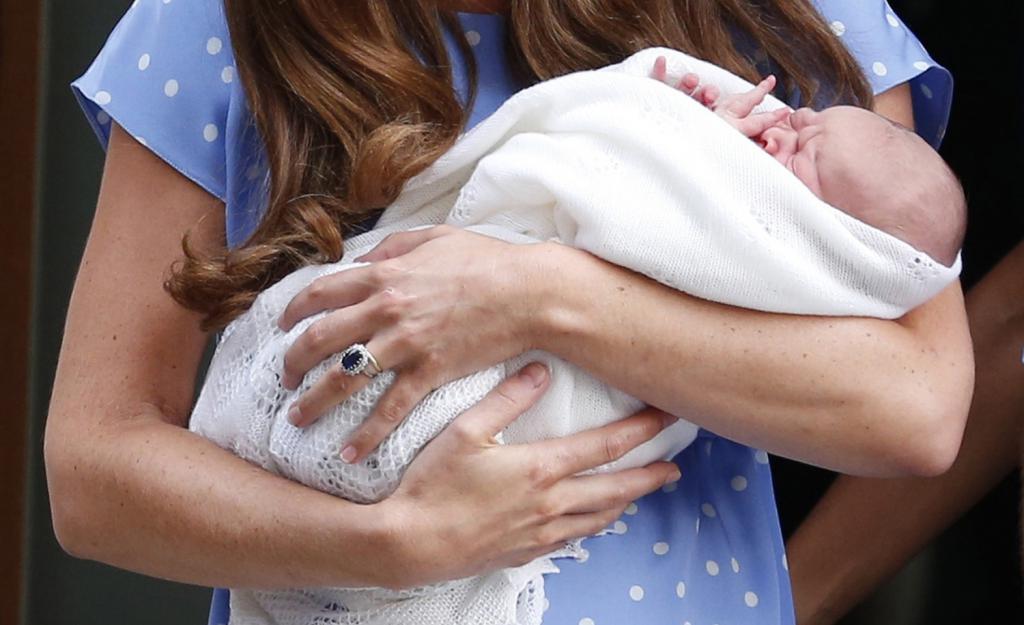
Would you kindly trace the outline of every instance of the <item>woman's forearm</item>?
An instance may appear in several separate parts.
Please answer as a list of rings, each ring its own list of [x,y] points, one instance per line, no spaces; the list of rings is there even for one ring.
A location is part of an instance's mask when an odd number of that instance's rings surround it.
[[[155,406],[143,405],[129,419],[117,419],[117,426],[94,428],[88,432],[58,427],[48,431],[46,449],[51,502],[58,539],[72,555],[101,560],[115,566],[163,578],[196,584],[247,587],[280,587],[330,585],[384,585],[395,572],[382,570],[381,564],[389,560],[387,518],[379,518],[372,507],[352,504],[275,476],[252,465],[177,426],[166,422]]]
[[[802,461],[850,473],[872,475],[934,474],[946,469],[956,455],[970,398],[973,366],[959,287],[954,286],[899,321],[770,314],[716,304],[691,297],[574,249],[546,243],[530,253],[539,278],[544,277],[543,293],[538,299],[536,345],[577,364],[607,382],[658,407],[732,439]]]
[[[548,386],[544,370],[532,366],[502,382],[491,394],[461,415],[418,453],[394,494],[375,505],[357,505],[277,477],[184,430],[194,397],[196,375],[208,337],[199,330],[199,314],[181,308],[161,288],[168,266],[181,256],[181,233],[190,232],[197,249],[220,249],[223,239],[223,205],[148,151],[114,124],[98,206],[71,298],[45,432],[45,462],[54,527],[60,544],[71,554],[186,583],[248,587],[417,586],[523,564],[577,537],[593,534],[615,519],[629,502],[661,487],[679,472],[670,462],[577,483],[576,474],[611,461],[608,451],[626,452],[656,435],[666,424],[666,415],[649,410],[584,436],[547,442],[544,446],[497,446],[492,438],[536,401]]]
[[[206,337],[199,329],[198,316],[177,306],[161,288],[168,266],[181,256],[181,234],[188,231],[200,249],[217,249],[223,239],[223,205],[173,170],[115,125],[112,132],[99,202],[72,295],[47,420],[45,440],[46,470],[55,531],[63,547],[74,554],[161,577],[192,583],[270,586],[333,582],[354,584],[373,580],[384,528],[367,518],[366,510],[269,475],[185,430]]]
[[[1023,243],[970,292],[967,299],[977,366],[977,384],[961,452],[951,470],[939,478],[887,480],[840,477],[793,537],[787,548],[799,621],[803,625],[826,625],[839,619],[982,497],[1018,463],[1021,432],[1024,425],[1024,366],[1020,363],[1024,334],[1024,247]]]

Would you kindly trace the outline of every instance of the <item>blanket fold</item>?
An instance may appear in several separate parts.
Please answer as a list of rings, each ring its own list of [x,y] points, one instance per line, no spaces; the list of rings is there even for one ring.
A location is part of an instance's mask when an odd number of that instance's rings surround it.
[[[691,295],[729,305],[778,313],[896,318],[933,296],[958,277],[960,263],[947,268],[908,245],[825,204],[774,159],[690,97],[648,77],[656,57],[667,56],[671,78],[692,70],[726,94],[749,90],[752,85],[722,69],[676,51],[659,49],[642,51],[619,65],[550,80],[517,94],[427,170],[408,182],[399,199],[385,211],[375,230],[348,240],[345,258],[337,264],[303,268],[261,294],[250,311],[231,324],[222,337],[192,418],[191,429],[266,469],[318,489],[366,504],[390,495],[420,448],[509,374],[530,361],[541,360],[551,369],[551,386],[541,401],[504,431],[505,442],[520,443],[561,436],[613,422],[639,410],[644,404],[550,354],[534,352],[445,385],[422,401],[381,447],[362,463],[348,466],[338,458],[340,442],[359,425],[394,378],[388,371],[315,424],[301,431],[287,423],[287,407],[339,360],[331,357],[310,372],[297,392],[286,392],[280,385],[283,355],[294,339],[322,315],[307,319],[285,334],[275,322],[293,296],[318,277],[357,266],[350,262],[392,232],[447,223],[516,243],[555,240],[581,249]],[[407,592],[376,589],[309,589],[286,591],[235,591],[233,623],[355,625],[540,624],[544,574],[558,570],[547,557],[523,567]],[[682,420],[605,470],[638,466],[674,456],[696,438],[697,426]],[[784,106],[769,97],[759,110]],[[578,554],[573,544],[561,556]]]

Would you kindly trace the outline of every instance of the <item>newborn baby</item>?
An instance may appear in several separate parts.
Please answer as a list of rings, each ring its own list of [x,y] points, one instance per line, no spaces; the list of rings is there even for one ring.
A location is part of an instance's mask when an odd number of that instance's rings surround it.
[[[639,410],[644,404],[551,354],[532,352],[449,383],[427,396],[370,457],[351,465],[339,458],[342,442],[360,425],[395,377],[387,370],[307,429],[293,428],[286,415],[291,404],[330,369],[343,365],[338,355],[312,369],[296,392],[280,386],[283,356],[297,336],[323,315],[313,316],[284,333],[276,323],[291,298],[318,277],[361,266],[351,262],[389,234],[444,222],[519,244],[556,239],[688,294],[729,305],[780,313],[898,317],[938,293],[956,278],[960,267],[956,252],[963,219],[962,194],[941,160],[916,137],[869,113],[841,107],[821,112],[789,110],[771,96],[772,78],[755,87],[724,70],[675,51],[647,49],[618,65],[550,80],[518,93],[423,173],[409,181],[372,231],[350,239],[342,262],[301,268],[261,294],[250,310],[224,330],[193,414],[189,428],[257,465],[320,490],[366,504],[391,494],[417,452],[458,415],[527,362],[542,361],[551,372],[549,389],[537,403],[504,431],[505,442],[517,443],[561,436],[613,422]],[[408,591],[333,588],[272,591],[232,590],[232,623],[291,625],[540,625],[543,608],[543,574],[558,571],[547,557],[520,567]],[[678,422],[616,463],[622,469],[670,458],[694,440],[698,428],[682,415]],[[687,95],[650,79],[652,63],[661,81],[681,83]],[[699,90],[693,71],[715,86]]]
[[[700,101],[736,129],[759,144],[821,199],[851,216],[909,244],[947,266],[954,264],[962,243],[966,226],[966,203],[962,189],[955,175],[940,156],[917,133],[865,109],[849,106],[837,106],[818,111],[808,108],[757,113],[752,112],[776,86],[775,76],[768,76],[751,91],[723,97],[715,85],[701,86],[699,76],[688,72],[675,87]],[[666,78],[666,58],[658,57],[651,76],[664,82]]]

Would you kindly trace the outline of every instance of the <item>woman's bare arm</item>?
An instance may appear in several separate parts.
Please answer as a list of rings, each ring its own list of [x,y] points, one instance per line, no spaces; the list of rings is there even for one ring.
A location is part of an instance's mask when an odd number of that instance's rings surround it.
[[[960,454],[948,473],[933,479],[878,480],[841,476],[791,539],[787,547],[798,619],[802,625],[824,625],[836,622],[978,500],[1018,462],[1018,444],[1024,419],[1024,368],[1019,364],[1020,347],[1024,342],[1024,283],[1019,279],[1024,269],[1024,243],[1014,250],[968,294],[967,305],[976,363],[976,386]],[[904,84],[876,98],[876,111],[912,128],[913,118],[908,85]]]
[[[546,350],[582,367],[602,380],[657,407],[740,442],[838,471],[877,476],[942,473],[952,463],[959,445],[973,384],[970,342],[958,284],[896,321],[772,314],[725,306],[692,297],[575,249],[552,242],[520,247],[450,227],[392,235],[379,249],[372,265],[322,278],[294,299],[284,316],[286,326],[318,310],[346,305],[318,322],[293,344],[285,358],[286,379],[293,384],[314,364],[369,334],[359,319],[375,324],[370,344],[382,366],[399,370],[399,377],[351,441],[358,458],[372,450],[426,393],[443,383],[534,348]],[[336,385],[316,387],[296,402],[296,424],[307,424],[329,406],[342,401],[365,381],[353,377]]]
[[[579,252],[553,246],[546,252],[557,258],[571,253],[576,259],[551,260],[549,267],[561,267],[567,282],[555,281],[550,300],[558,305],[547,313],[547,338],[539,344],[591,372],[611,384],[666,411],[688,419],[727,438],[808,463],[850,473],[871,475],[932,474],[943,472],[956,456],[971,392],[972,372],[970,345],[958,285],[896,322],[862,318],[835,318],[776,315],[725,306],[686,296],[596,259],[576,256]],[[587,289],[571,289],[568,281],[589,285]]]
[[[223,241],[223,205],[187,180],[115,126],[95,219],[72,296],[46,430],[45,459],[54,526],[61,545],[72,554],[160,577],[199,584],[253,587],[408,585],[453,578],[529,560],[558,541],[595,532],[613,519],[630,500],[661,486],[676,470],[665,462],[636,471],[579,482],[570,476],[588,466],[593,467],[655,435],[666,421],[652,410],[617,426],[546,444],[544,448],[494,446],[491,436],[534,401],[547,384],[542,370],[538,384],[516,375],[432,442],[409,470],[400,493],[380,504],[360,506],[310,489],[260,470],[184,429],[189,414],[198,364],[207,337],[198,330],[198,317],[175,304],[160,287],[171,262],[180,257],[181,234],[190,229],[201,248],[213,249]],[[495,481],[514,489],[496,495]]]
[[[680,372],[683,379],[670,380],[667,386],[673,394],[691,388],[682,406],[670,396],[659,397],[658,389],[643,387],[641,397],[667,410],[688,410],[719,416],[701,424],[723,435],[792,458],[843,472],[870,475],[941,473],[954,459],[961,436],[973,381],[970,345],[959,286],[953,286],[933,301],[896,322],[861,319],[800,318],[756,313],[691,299],[687,302],[698,323],[686,315],[686,324],[659,324],[665,338],[687,336],[700,347],[687,361],[653,363],[649,376],[661,366]],[[915,126],[910,86],[905,82],[875,97],[874,111],[911,129]],[[595,312],[581,317],[611,322],[633,340],[638,334],[625,331],[631,324],[630,304],[626,303],[618,318],[611,320]],[[575,331],[568,332],[562,352],[574,350]],[[710,372],[699,367],[698,362],[720,362],[722,368]],[[576,306],[594,306],[601,299],[589,298]],[[620,290],[619,301],[634,297],[626,290]],[[613,350],[630,348],[621,342],[608,346]],[[595,336],[603,330],[596,326],[588,331]],[[617,297],[609,289],[604,296]]]
[[[584,282],[592,288],[573,291],[582,297],[557,315],[568,319],[566,332],[552,343],[563,357],[579,357],[579,364],[668,412],[688,416],[718,434],[789,457],[842,472],[867,475],[934,474],[946,470],[956,456],[973,387],[971,347],[959,285],[951,286],[939,297],[895,322],[858,318],[817,318],[767,314],[718,305],[693,298],[674,298],[652,283],[620,271],[617,277],[606,265]],[[909,83],[904,83],[876,96],[874,111],[912,129],[915,124]],[[642,365],[616,370],[615,363],[589,354],[639,352]],[[592,352],[580,349],[580,330],[592,343],[613,339]]]
[[[1021,362],[1024,330],[1024,242],[968,293],[967,304],[977,363],[977,384],[961,452],[949,473],[930,479],[874,480],[841,476],[792,538],[787,547],[799,622],[803,625],[825,625],[838,620],[974,504],[1019,462],[1021,435],[1024,424],[1024,366]]]
[[[776,315],[720,305],[691,297],[575,249],[551,243],[518,248],[447,227],[392,236],[366,257],[374,266],[323,278],[295,298],[282,319],[283,328],[319,310],[343,307],[316,324],[293,345],[285,359],[285,384],[294,386],[307,370],[330,354],[366,337],[366,329],[353,321],[370,318],[379,328],[373,343],[383,348],[384,366],[400,371],[399,379],[351,441],[358,459],[373,449],[428,391],[447,381],[533,348],[546,349],[580,366],[611,385],[724,436],[792,458],[844,472],[881,476],[942,473],[954,460],[961,438],[973,384],[970,342],[959,284],[897,321]],[[358,382],[312,391],[297,402],[295,423],[305,424],[353,392]],[[878,111],[912,127],[909,89],[904,84],[877,97]]]
[[[94,558],[153,575],[206,584],[277,585],[358,579],[350,563],[373,562],[375,524],[362,509],[274,477],[184,430],[190,410],[196,372],[207,337],[199,331],[198,317],[176,305],[161,288],[170,262],[180,256],[180,235],[191,228],[199,244],[210,250],[223,240],[223,205],[176,173],[119,130],[111,136],[107,166],[94,223],[75,284],[47,421],[45,452],[50,498],[58,541],[74,555]],[[342,544],[355,550],[343,558]],[[262,517],[252,514],[256,507],[264,510]]]

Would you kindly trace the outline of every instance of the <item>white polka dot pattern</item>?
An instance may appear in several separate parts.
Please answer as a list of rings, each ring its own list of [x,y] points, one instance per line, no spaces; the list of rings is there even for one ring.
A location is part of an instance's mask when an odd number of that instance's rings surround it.
[[[677,461],[685,478],[627,507],[627,521],[616,522],[611,529],[619,535],[585,541],[587,555],[578,562],[559,563],[564,572],[546,578],[545,625],[605,625],[624,622],[651,622],[711,624],[792,625],[778,616],[788,613],[788,565],[776,527],[752,524],[774,521],[767,452],[750,449],[710,436]],[[106,141],[112,118],[187,176],[226,202],[231,242],[241,241],[254,225],[249,195],[262,186],[266,174],[255,143],[240,142],[247,119],[243,114],[229,119],[229,111],[245,111],[244,96],[237,75],[226,25],[209,3],[162,0],[137,0],[93,66],[73,84],[96,132]],[[840,41],[850,47],[876,93],[911,79],[921,133],[934,142],[944,127],[950,92],[948,73],[939,68],[882,0],[813,0]],[[479,120],[516,88],[503,58],[503,23],[491,16],[463,15],[466,41],[473,47],[483,78],[473,118]],[[634,599],[633,587],[640,589],[642,600]],[[705,514],[705,503],[715,516]]]

